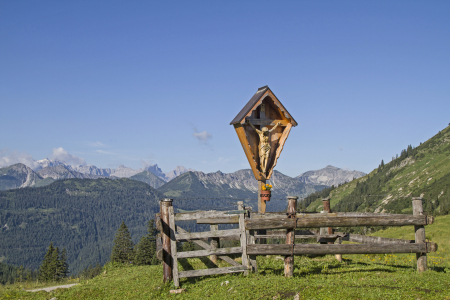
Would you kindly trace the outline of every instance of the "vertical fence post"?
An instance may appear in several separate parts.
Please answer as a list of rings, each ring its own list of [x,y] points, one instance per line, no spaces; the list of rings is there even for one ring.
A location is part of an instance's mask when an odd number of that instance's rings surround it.
[[[164,282],[171,281],[173,277],[172,276],[172,272],[173,262],[171,254],[170,226],[169,223],[169,209],[172,205],[172,199],[163,199],[160,201],[161,215],[161,221],[162,229],[161,236],[162,234],[163,254],[163,278]]]
[[[210,242],[211,250],[215,249],[220,248],[220,238],[210,238]],[[217,264],[218,259],[217,255],[212,255],[211,254],[210,259],[214,264]],[[218,224],[211,224],[210,226],[210,230],[213,231],[218,231]]]
[[[423,215],[423,198],[421,197],[413,197],[412,200],[413,211],[413,215]],[[417,265],[418,272],[422,272],[427,270],[427,258],[426,253],[416,253]],[[414,226],[415,232],[415,243],[425,243],[425,237],[426,239],[425,233],[425,229],[423,225],[416,225]]]
[[[323,211],[326,211],[327,213],[331,213],[330,197],[326,197],[328,198],[323,199]],[[342,262],[342,254],[335,254],[335,258],[340,262]],[[327,233],[330,235],[334,234],[333,233],[333,229],[332,227],[328,227],[327,229]],[[341,238],[336,239],[337,244],[341,244]],[[333,244],[333,242],[328,242],[328,244]]]
[[[245,215],[246,214],[243,213],[239,214],[239,219],[240,239],[240,244],[242,248],[242,265],[246,267],[250,266],[249,265],[247,253],[247,239],[245,225],[244,221]],[[240,210],[244,210],[244,208],[243,201],[238,201],[238,209]],[[248,275],[248,270],[244,272],[244,275]]]
[[[286,244],[288,244],[292,245],[292,254],[290,255],[285,256],[284,263],[284,271],[285,277],[291,277],[293,276],[294,266],[294,261],[293,250],[295,238],[295,228],[291,229],[287,229],[286,238]],[[297,201],[298,197],[292,196],[288,196],[288,202],[287,213],[289,214],[289,218],[295,218],[296,216]]]
[[[179,287],[179,275],[178,273],[177,242],[175,234],[176,230],[175,219],[174,209],[172,205],[168,207],[169,215],[170,236],[171,242],[171,247],[172,269],[172,276],[175,287]]]
[[[327,213],[331,212],[330,207],[330,199],[329,197],[327,198],[322,199],[323,203],[323,213]],[[325,235],[330,234],[330,228],[332,233],[332,228],[330,227],[321,227],[320,230],[319,234],[321,235]],[[320,244],[328,244],[325,242],[320,242]]]

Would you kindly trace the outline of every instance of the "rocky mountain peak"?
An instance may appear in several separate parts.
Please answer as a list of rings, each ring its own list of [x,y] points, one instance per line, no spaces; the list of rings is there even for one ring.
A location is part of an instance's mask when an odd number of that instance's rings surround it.
[[[296,179],[303,183],[317,185],[325,185],[329,186],[334,185],[336,186],[343,183],[351,181],[355,178],[359,178],[367,174],[359,171],[353,171],[345,170],[329,165],[325,167],[326,168],[306,172],[296,177]]]

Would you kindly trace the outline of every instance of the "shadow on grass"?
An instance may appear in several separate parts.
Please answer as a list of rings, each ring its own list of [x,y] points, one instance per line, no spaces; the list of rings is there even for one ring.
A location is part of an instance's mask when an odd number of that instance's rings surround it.
[[[189,263],[188,259],[178,259],[178,262],[182,267],[184,271],[193,270],[194,270],[193,266]]]

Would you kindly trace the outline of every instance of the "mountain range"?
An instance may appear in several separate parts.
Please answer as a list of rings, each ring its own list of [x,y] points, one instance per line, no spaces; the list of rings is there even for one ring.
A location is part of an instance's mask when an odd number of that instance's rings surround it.
[[[102,177],[107,177],[128,178],[142,172],[148,171],[152,173],[166,182],[171,180],[177,176],[188,171],[195,171],[182,166],[178,166],[173,170],[167,173],[165,173],[159,168],[157,164],[153,165],[150,165],[140,169],[134,169],[121,165],[117,169],[105,168],[99,168],[95,166],[91,165],[69,165],[62,161],[55,160],[51,160],[48,158],[36,161],[37,165],[33,170],[38,171],[45,168],[57,167],[62,165],[68,170],[77,172],[82,174],[99,176]]]
[[[85,179],[112,178],[112,179],[123,178],[128,178],[144,182],[155,188],[158,188],[186,173],[193,172],[192,176],[198,177],[198,178],[205,188],[205,192],[210,191],[208,187],[211,184],[220,186],[225,184],[226,189],[235,189],[255,193],[257,188],[256,183],[251,174],[242,170],[232,173],[226,174],[219,171],[207,174],[180,166],[166,174],[156,165],[152,165],[137,170],[121,165],[117,169],[101,168],[94,166],[72,166],[60,161],[45,159],[39,161],[36,161],[40,164],[34,170],[20,163],[8,167],[0,168],[0,190],[5,190],[14,188],[33,187],[43,186],[57,180],[74,178]],[[298,191],[302,189],[303,185],[318,186],[326,186],[337,185],[365,175],[364,173],[356,171],[349,171],[331,166],[327,166],[326,168],[318,170],[306,172],[294,178],[283,175],[282,180],[277,179],[281,175],[274,175],[270,182],[275,187],[281,184],[284,191],[288,185],[294,186],[299,183],[303,183],[302,187],[292,187],[285,190]],[[170,184],[166,189],[168,190],[172,186],[180,182]]]

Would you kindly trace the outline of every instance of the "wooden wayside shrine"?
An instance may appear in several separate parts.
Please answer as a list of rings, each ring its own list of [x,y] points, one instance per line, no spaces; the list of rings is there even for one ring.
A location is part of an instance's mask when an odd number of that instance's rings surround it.
[[[437,251],[437,244],[425,240],[425,226],[434,223],[434,217],[423,215],[422,198],[412,198],[413,215],[377,213],[360,213],[356,212],[342,213],[331,213],[329,208],[330,198],[324,199],[324,210],[320,213],[297,213],[297,197],[288,197],[287,213],[253,213],[250,208],[245,207],[242,201],[238,202],[238,211],[200,211],[181,213],[175,213],[171,198],[161,200],[161,211],[156,217],[157,228],[161,233],[157,240],[157,257],[163,261],[164,282],[172,280],[177,288],[180,284],[180,278],[224,274],[242,272],[246,274],[257,271],[256,255],[284,255],[285,277],[291,277],[294,273],[294,255],[321,255],[334,254],[338,260],[343,259],[337,255],[348,254],[378,254],[401,253],[416,253],[418,272],[427,270],[427,253]],[[376,237],[338,232],[334,232],[333,227],[352,227],[355,226],[414,226],[416,240],[406,240]],[[207,269],[178,271],[178,259],[209,256],[212,264],[217,265],[217,259],[223,260],[231,266]],[[211,230],[203,232],[188,232],[175,223],[178,221],[187,221],[196,220],[198,224],[211,224]],[[176,243],[190,240],[200,246],[204,250],[178,252]],[[255,240],[260,238],[285,239],[285,244],[256,244]],[[239,240],[239,247],[220,248],[220,239],[230,239]],[[238,224],[238,229],[218,230],[217,224]],[[307,243],[295,243],[300,239],[316,240],[317,244]],[[240,264],[229,255],[238,255],[242,258]],[[341,244],[342,241],[355,242],[359,244]],[[257,230],[268,230],[262,234]],[[326,228],[319,232],[319,228]]]
[[[270,179],[290,132],[291,128],[298,125],[294,119],[284,106],[267,85],[259,89],[230,123],[234,127],[247,158],[255,178],[258,182],[258,190],[262,191],[262,186],[266,184],[266,180]],[[266,201],[261,201],[260,193],[258,193],[258,212],[265,212]]]
[[[251,99],[231,122],[230,125],[233,125],[249,162],[256,180],[266,180],[270,178],[292,126],[297,126],[297,123],[267,85],[258,89]],[[258,145],[260,144],[259,136],[250,124],[261,130],[264,126],[270,130],[278,123],[280,123],[270,136],[270,152],[266,170],[261,170],[260,165],[260,158]]]

